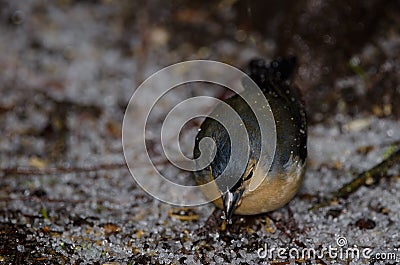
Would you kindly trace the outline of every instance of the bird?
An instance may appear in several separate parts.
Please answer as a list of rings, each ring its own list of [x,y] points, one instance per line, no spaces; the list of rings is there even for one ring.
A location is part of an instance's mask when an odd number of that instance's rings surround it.
[[[246,166],[243,173],[234,185],[228,186],[222,181],[218,182],[218,178],[228,165],[232,148],[228,131],[222,124],[210,117],[224,112],[221,103],[217,105],[209,117],[206,117],[200,127],[195,139],[193,155],[195,159],[201,156],[199,143],[203,138],[210,137],[215,143],[215,156],[209,165],[194,172],[194,178],[198,185],[204,184],[216,179],[214,189],[202,190],[206,197],[210,198],[217,207],[223,210],[223,218],[231,225],[233,214],[244,215],[253,215],[272,211],[284,206],[295,196],[303,181],[306,168],[307,148],[307,121],[305,107],[298,87],[294,85],[293,76],[296,70],[297,62],[296,57],[292,56],[287,58],[280,57],[268,63],[262,59],[254,59],[250,61],[248,75],[261,90],[268,102],[275,121],[276,135],[276,146],[272,162],[269,168],[263,168],[256,170],[257,163],[260,159],[260,151],[262,146],[268,146],[262,141],[260,127],[253,111],[239,93],[223,101],[239,115],[242,121],[233,121],[229,119],[233,128],[244,124],[247,131],[249,148],[248,157],[245,158]],[[250,181],[257,176],[263,178],[261,184],[254,190],[249,188]],[[218,198],[214,199],[215,192],[219,193]]]

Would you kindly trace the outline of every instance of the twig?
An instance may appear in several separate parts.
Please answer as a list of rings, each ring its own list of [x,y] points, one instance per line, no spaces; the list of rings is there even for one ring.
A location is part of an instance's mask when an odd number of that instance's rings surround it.
[[[41,169],[32,168],[28,167],[22,168],[24,167],[16,167],[0,169],[3,173],[7,175],[11,174],[16,175],[46,175],[57,174],[78,173],[93,172],[97,171],[106,170],[115,170],[122,169],[127,167],[125,163],[119,164],[105,164],[88,167],[56,167]]]
[[[56,203],[71,204],[79,204],[89,202],[87,201],[93,202],[99,204],[106,202],[119,205],[127,203],[129,203],[132,201],[119,200],[105,199],[107,198],[101,199],[103,198],[91,199],[86,198],[84,199],[79,199],[57,198],[40,197],[36,196],[23,196],[25,197],[19,196],[21,197],[0,197],[0,202],[22,201],[26,201],[36,203],[53,203],[58,204]]]
[[[330,205],[333,202],[338,200],[342,198],[346,198],[363,186],[367,186],[378,182],[379,180],[387,175],[387,171],[393,166],[400,163],[400,149],[393,153],[386,159],[372,168],[360,174],[355,178],[351,181],[345,184],[337,191],[332,193],[331,196],[327,197],[320,203],[310,208],[310,210],[313,210]]]
[[[36,203],[37,202],[56,203],[63,203],[76,204],[83,203],[88,201],[88,199],[76,200],[62,199],[58,199],[42,198],[34,196],[26,196],[24,197],[19,197],[15,198],[7,197],[0,197],[0,202],[20,201],[27,201]]]

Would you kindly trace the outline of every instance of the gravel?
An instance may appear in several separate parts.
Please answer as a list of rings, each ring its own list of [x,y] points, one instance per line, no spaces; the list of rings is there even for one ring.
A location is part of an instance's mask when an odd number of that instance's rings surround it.
[[[329,50],[324,46],[313,46],[314,41],[295,34],[285,51],[280,39],[267,34],[255,26],[247,29],[238,9],[243,5],[227,1],[196,3],[149,1],[146,5],[128,1],[32,1],[0,1],[0,94],[0,264],[296,264],[303,260],[279,256],[273,251],[273,257],[260,258],[260,250],[283,248],[289,253],[311,248],[319,252],[330,247],[342,249],[370,249],[375,253],[396,253],[396,259],[330,257],[327,252],[320,257],[305,259],[311,264],[397,264],[400,260],[400,237],[398,225],[400,221],[400,168],[395,166],[377,183],[362,187],[352,195],[315,211],[310,208],[362,172],[371,168],[386,158],[399,147],[400,133],[399,112],[396,107],[400,92],[400,33],[396,13],[389,4],[381,8],[388,18],[381,18],[378,31],[350,49],[344,49],[338,61],[329,61]],[[121,129],[125,108],[134,90],[144,79],[165,66],[188,59],[214,59],[245,69],[247,61],[257,55],[268,59],[288,51],[296,51],[305,45],[313,53],[298,53],[300,65],[297,81],[305,97],[309,114],[309,159],[305,182],[298,194],[288,205],[271,213],[245,217],[235,216],[233,225],[224,229],[220,211],[210,204],[189,209],[165,204],[151,197],[137,185],[126,166],[122,150]],[[198,88],[194,86],[187,89],[177,88],[154,112],[149,124],[149,130],[157,134],[167,110],[174,104],[194,95],[227,96],[225,90],[212,86]],[[165,162],[156,136],[150,153],[162,172],[184,184],[192,183],[191,175]],[[299,1],[308,16],[296,18],[293,29],[302,34],[307,21],[313,17],[321,4],[317,1]],[[186,154],[190,154],[198,121],[185,127],[181,136],[181,147]],[[307,77],[322,63],[329,68],[329,78],[322,73],[312,80]],[[266,19],[272,23],[283,25],[281,12]],[[337,43],[347,38],[332,31]],[[322,8],[337,12],[335,3]],[[375,2],[362,8],[371,11]],[[357,27],[344,20],[344,27]],[[136,153],[137,159],[142,159],[145,154]],[[282,7],[273,5],[272,9],[280,11]],[[372,17],[360,17],[368,22]],[[143,168],[142,175],[150,174]]]

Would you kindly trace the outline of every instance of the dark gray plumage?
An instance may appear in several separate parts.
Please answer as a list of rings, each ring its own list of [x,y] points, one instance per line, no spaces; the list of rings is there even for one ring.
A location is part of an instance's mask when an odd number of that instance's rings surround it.
[[[293,162],[303,168],[307,155],[307,130],[305,109],[300,97],[298,89],[292,85],[289,79],[294,71],[296,62],[294,58],[289,59],[277,59],[268,65],[262,60],[254,60],[250,62],[250,78],[259,86],[269,103],[275,120],[277,140],[275,153],[272,165],[267,174],[268,178],[284,178]],[[231,153],[231,145],[228,133],[224,127],[213,119],[206,117],[196,138],[194,150],[194,158],[200,157],[199,142],[203,137],[210,137],[215,140],[217,146],[216,155],[210,166],[195,173],[196,182],[202,184],[210,181],[210,174],[215,180],[223,172],[228,163]],[[258,161],[260,153],[261,139],[260,129],[255,116],[251,109],[238,94],[225,101],[239,114],[245,126],[249,136],[250,152],[248,163]],[[240,203],[241,196],[246,189],[244,182],[253,176],[250,170],[227,192],[224,182],[217,182],[218,188],[221,192],[226,218],[230,219],[231,215]],[[234,205],[227,209],[227,203]],[[298,174],[303,174],[305,170],[300,170]],[[214,111],[218,113],[218,105]]]

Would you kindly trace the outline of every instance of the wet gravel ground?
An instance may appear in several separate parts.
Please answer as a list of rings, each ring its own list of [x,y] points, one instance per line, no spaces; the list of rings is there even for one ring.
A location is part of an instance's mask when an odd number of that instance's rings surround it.
[[[383,173],[379,181],[367,182],[349,196],[330,201],[327,206],[310,209],[361,173],[384,161],[400,147],[400,136],[400,5],[399,1],[353,1],[349,4],[318,1],[283,2],[272,4],[261,1],[201,1],[190,3],[182,1],[146,1],[48,1],[0,1],[0,180],[0,264],[321,264],[398,264],[400,260],[400,194],[400,167],[395,165]],[[225,227],[220,218],[221,212],[212,205],[190,208],[179,208],[154,200],[136,184],[127,169],[122,151],[121,128],[125,108],[134,90],[144,79],[165,66],[188,59],[210,59],[225,62],[245,70],[247,62],[254,57],[263,57],[270,61],[274,56],[294,54],[298,57],[299,67],[296,81],[304,95],[309,117],[309,159],[305,182],[298,194],[287,206],[271,213],[248,217],[236,216],[232,226]],[[276,251],[272,257],[258,257],[259,248],[312,249],[321,253],[324,248],[335,247],[344,242],[341,249],[371,249],[374,254],[387,254],[386,258],[332,256],[327,253],[310,259],[280,257]],[[197,124],[186,127],[182,139],[182,150],[190,155]],[[160,162],[161,171],[190,183],[190,175]],[[226,93],[217,88],[204,88],[204,94],[225,98]],[[177,89],[170,102],[178,102],[192,95]],[[156,142],[150,147],[155,160],[163,162]],[[158,129],[163,120],[155,116],[150,125]],[[155,115],[164,111],[161,105]]]

